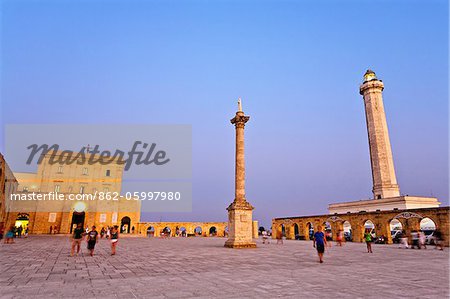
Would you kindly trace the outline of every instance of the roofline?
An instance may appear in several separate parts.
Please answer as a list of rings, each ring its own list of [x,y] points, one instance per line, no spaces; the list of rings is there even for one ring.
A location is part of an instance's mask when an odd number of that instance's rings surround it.
[[[326,216],[330,217],[335,216],[343,216],[359,214],[379,213],[386,212],[398,212],[411,211],[415,211],[420,210],[418,211],[427,210],[439,209],[446,210],[450,210],[450,206],[442,206],[444,207],[423,208],[407,209],[389,210],[371,211],[367,212],[365,211],[350,213],[337,213],[331,214],[311,215],[299,216],[281,217],[273,218],[273,220],[284,220],[288,219],[307,218],[322,217]]]

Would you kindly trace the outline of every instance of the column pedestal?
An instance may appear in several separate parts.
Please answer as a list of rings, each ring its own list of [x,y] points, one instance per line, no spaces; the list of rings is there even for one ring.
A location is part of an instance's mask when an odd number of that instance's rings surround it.
[[[256,248],[256,244],[253,240],[253,228],[252,213],[253,207],[249,203],[245,201],[246,202],[234,202],[226,209],[228,210],[229,224],[228,231],[229,229],[229,238],[226,242],[224,246],[230,248]]]

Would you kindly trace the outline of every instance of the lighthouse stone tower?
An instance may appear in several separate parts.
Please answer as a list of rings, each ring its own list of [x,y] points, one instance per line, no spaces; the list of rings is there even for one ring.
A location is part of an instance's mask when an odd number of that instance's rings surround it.
[[[360,94],[363,95],[365,109],[370,152],[373,182],[373,193],[375,199],[398,197],[400,193],[395,171],[386,117],[383,103],[382,92],[384,88],[383,82],[377,78],[373,71],[367,70],[364,76],[364,81],[360,88]]]

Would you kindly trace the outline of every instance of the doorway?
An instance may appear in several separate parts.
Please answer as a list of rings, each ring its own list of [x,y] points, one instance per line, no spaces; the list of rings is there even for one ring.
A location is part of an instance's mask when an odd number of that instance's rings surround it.
[[[72,219],[70,228],[70,232],[71,234],[73,230],[80,222],[84,230],[85,212],[78,212],[74,211],[72,217]]]
[[[127,216],[126,216],[121,219],[120,233],[130,233],[130,229],[131,219]]]
[[[17,217],[15,221],[15,227],[22,227],[23,231],[28,227],[29,221],[29,215],[24,213],[20,213]]]

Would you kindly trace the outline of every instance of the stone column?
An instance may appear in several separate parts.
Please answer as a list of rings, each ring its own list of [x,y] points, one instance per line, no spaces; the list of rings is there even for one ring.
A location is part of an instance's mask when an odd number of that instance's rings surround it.
[[[231,119],[231,123],[235,125],[236,133],[235,176],[235,198],[228,208],[228,218],[229,238],[225,243],[224,247],[237,248],[252,248],[256,247],[256,243],[253,240],[253,233],[252,210],[254,209],[252,205],[246,201],[245,194],[245,165],[244,142],[244,128],[250,117],[245,115],[242,110],[240,98],[238,104],[238,111],[233,119]]]
[[[272,234],[271,235],[272,239],[275,239],[276,237],[277,232],[278,228],[278,223],[274,220],[272,220],[271,230]]]
[[[396,197],[400,196],[399,187],[397,183],[391,147],[383,102],[382,93],[384,86],[383,82],[377,78],[373,71],[367,70],[364,76],[364,81],[360,88],[360,94],[363,95],[365,107],[367,128],[368,132],[373,182],[373,193],[375,199]]]
[[[364,229],[364,224],[361,225],[359,222],[354,224],[352,223],[351,222],[352,230],[352,236],[353,242],[363,242],[363,236],[365,228]]]
[[[292,223],[285,225],[286,235],[286,239],[292,240],[295,239],[295,235],[294,224]]]
[[[384,235],[386,239],[386,243],[389,244],[393,244],[393,242],[390,227],[390,222],[386,222],[385,220],[380,220],[380,225],[381,235]]]

